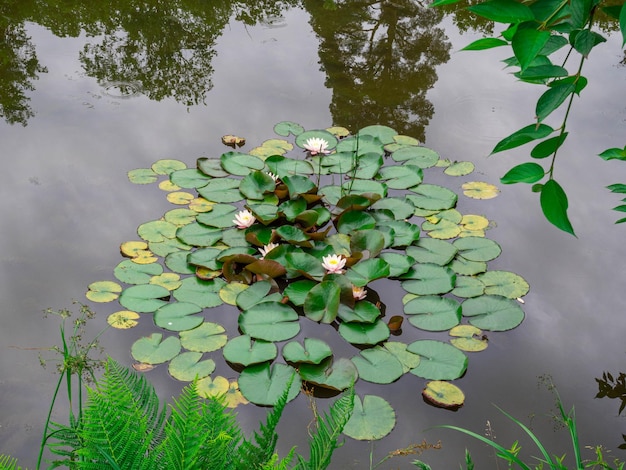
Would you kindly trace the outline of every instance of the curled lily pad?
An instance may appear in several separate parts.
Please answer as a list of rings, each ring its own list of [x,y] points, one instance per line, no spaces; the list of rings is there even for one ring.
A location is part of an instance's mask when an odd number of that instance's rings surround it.
[[[395,426],[396,419],[394,410],[388,402],[382,398],[374,395],[365,395],[362,402],[359,396],[355,395],[354,400],[354,408],[350,418],[343,430],[344,434],[357,440],[377,440],[382,438],[391,432]]]
[[[436,380],[453,380],[462,376],[467,368],[468,360],[464,353],[450,344],[434,340],[418,340],[408,345],[407,350],[413,353],[418,354],[421,358],[419,365],[410,371],[413,374],[427,379]]]
[[[287,296],[289,300],[293,305],[297,306],[301,306],[303,305],[307,295],[312,288],[318,284],[314,280],[304,279],[290,283],[285,289],[283,293]]]
[[[181,381],[192,381],[197,378],[200,379],[209,375],[214,371],[216,366],[214,361],[212,359],[200,360],[203,354],[198,352],[185,352],[180,354],[171,360],[168,367],[168,370],[171,376]]]
[[[461,389],[455,385],[445,381],[432,381],[427,383],[422,392],[423,398],[438,407],[452,409],[457,409],[464,404],[465,396]]]
[[[274,343],[261,340],[255,340],[248,335],[241,335],[232,339],[224,346],[223,353],[224,357],[228,362],[245,366],[274,360],[277,355],[277,348]]]
[[[239,385],[242,395],[251,402],[260,405],[273,406],[283,394],[291,382],[288,394],[288,401],[293,400],[300,392],[301,381],[297,372],[293,367],[283,364],[277,363],[272,366],[268,363],[264,363],[246,367],[242,372],[239,378]]]
[[[288,342],[283,348],[282,353],[285,360],[292,363],[303,363],[318,364],[328,357],[332,356],[332,351],[326,342],[316,338],[304,338],[304,346],[295,341]]]

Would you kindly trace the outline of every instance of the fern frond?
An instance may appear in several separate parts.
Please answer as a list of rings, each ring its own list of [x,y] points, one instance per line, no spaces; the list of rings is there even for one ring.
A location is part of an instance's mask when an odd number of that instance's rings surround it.
[[[17,465],[17,459],[3,454],[1,455],[0,456],[0,470],[20,470],[23,468],[18,466]]]
[[[330,463],[334,450],[340,446],[338,440],[341,433],[352,413],[354,405],[354,387],[352,386],[346,394],[334,402],[331,406],[328,413],[324,413],[318,421],[316,433],[310,438],[310,457],[308,462],[299,456],[297,469],[310,470],[322,470],[327,468]]]
[[[234,412],[228,410],[221,397],[214,397],[203,403],[200,427],[204,433],[203,443],[199,451],[198,458],[199,468],[209,468],[232,469],[236,467],[238,448],[242,439],[242,434]]]
[[[295,375],[292,375],[283,394],[278,399],[272,411],[268,414],[265,424],[261,423],[259,432],[254,431],[254,444],[249,440],[244,440],[239,448],[239,464],[237,468],[245,470],[262,468],[264,464],[270,461],[274,452],[278,438],[276,428],[288,400],[289,392]]]

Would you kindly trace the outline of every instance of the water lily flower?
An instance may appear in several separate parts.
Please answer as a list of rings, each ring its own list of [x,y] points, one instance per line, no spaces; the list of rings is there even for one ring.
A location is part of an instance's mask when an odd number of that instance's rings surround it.
[[[356,300],[364,300],[367,295],[367,291],[364,287],[360,287],[352,285],[352,289],[353,297]]]
[[[262,260],[267,254],[275,248],[279,246],[279,244],[275,243],[270,243],[261,248],[259,248],[259,250],[261,254],[262,255],[260,259]]]
[[[279,178],[277,175],[271,172],[267,172],[266,174],[270,176],[273,180],[275,182],[277,182]]]
[[[327,270],[327,274],[333,273],[342,274],[343,272],[343,268],[346,263],[346,259],[336,254],[325,256],[322,259],[322,264],[323,268]]]
[[[322,154],[328,154],[331,152],[327,148],[329,144],[326,140],[321,138],[314,137],[307,139],[303,147],[307,150],[313,155]]]
[[[244,229],[249,227],[253,225],[256,219],[249,210],[242,210],[235,215],[235,219],[232,222],[236,225],[238,229]]]

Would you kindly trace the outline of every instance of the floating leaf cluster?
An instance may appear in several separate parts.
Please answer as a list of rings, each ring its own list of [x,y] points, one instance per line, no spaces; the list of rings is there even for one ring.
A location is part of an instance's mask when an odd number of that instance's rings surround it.
[[[170,375],[185,382],[199,376],[208,389],[216,389],[218,378],[210,379],[216,363],[203,355],[222,349],[224,359],[240,373],[237,385],[220,383],[219,390],[231,391],[233,404],[246,401],[269,406],[290,386],[289,400],[299,395],[302,382],[337,393],[358,380],[391,384],[407,372],[430,381],[422,395],[437,406],[459,407],[463,402],[463,393],[451,382],[465,374],[468,362],[467,351],[480,351],[487,346],[481,330],[502,331],[517,327],[525,316],[516,299],[526,295],[529,285],[515,273],[487,270],[487,263],[501,255],[500,245],[484,236],[491,223],[481,215],[463,215],[456,209],[457,193],[444,187],[423,182],[425,169],[445,167],[447,175],[465,175],[474,168],[470,163],[443,161],[436,152],[386,126],[369,126],[352,135],[342,127],[307,131],[297,124],[285,121],[274,126],[278,136],[293,137],[294,144],[284,139],[270,139],[248,153],[229,151],[217,158],[199,158],[195,169],[175,160],[158,160],[151,168],[129,171],[130,180],[139,184],[152,183],[167,175],[160,187],[168,191],[167,199],[180,207],[138,227],[139,240],[121,245],[122,260],[113,273],[124,286],[108,280],[91,284],[87,296],[94,301],[118,300],[125,309],[110,316],[109,323],[122,329],[136,325],[140,314],[151,314],[158,331],[133,343],[131,354],[141,364],[169,363]],[[392,430],[396,419],[392,407],[380,397],[355,398],[356,416],[345,432],[358,439],[378,439]],[[379,278],[397,281],[406,293],[403,299],[404,311],[387,318],[385,303],[371,286]],[[353,357],[336,357],[331,344],[321,338],[306,337],[302,330],[305,321],[328,326],[328,332],[355,346]],[[238,331],[226,331],[219,321],[224,304],[238,307]],[[420,339],[405,343],[390,336],[403,337],[402,324],[421,330]],[[450,342],[427,338],[426,332],[450,332]],[[474,185],[472,191],[493,192],[493,187]]]

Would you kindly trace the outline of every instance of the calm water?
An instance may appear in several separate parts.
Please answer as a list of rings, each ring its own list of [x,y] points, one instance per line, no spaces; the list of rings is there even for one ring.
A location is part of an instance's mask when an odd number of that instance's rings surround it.
[[[310,129],[337,124],[354,128],[378,122],[420,139],[447,159],[473,161],[477,167],[476,179],[498,184],[499,177],[525,157],[526,148],[487,158],[496,141],[530,122],[540,89],[518,83],[497,62],[507,57],[505,49],[486,53],[456,52],[481,34],[471,30],[461,34],[457,26],[466,20],[419,8],[413,2],[377,3],[370,9],[356,1],[338,12],[322,9],[322,2],[304,1],[302,8],[274,2],[215,2],[208,8],[192,2],[168,2],[169,7],[118,1],[100,11],[63,3],[67,11],[51,4],[39,12],[30,2],[2,3],[6,34],[1,52],[17,65],[1,68],[2,96],[6,122],[0,123],[1,158],[5,177],[0,190],[0,297],[2,304],[0,339],[0,452],[19,457],[22,466],[34,467],[40,434],[56,378],[51,370],[41,371],[34,349],[58,344],[58,323],[40,318],[43,309],[69,307],[73,298],[83,302],[88,283],[112,277],[121,242],[135,239],[138,224],[158,218],[170,207],[159,189],[129,184],[125,173],[163,158],[178,158],[191,166],[199,156],[218,156],[225,151],[219,137],[230,132],[247,138],[247,151],[271,136],[274,122],[293,120]],[[595,377],[622,370],[626,353],[623,251],[624,227],[613,225],[619,198],[603,188],[609,184],[626,181],[623,163],[602,161],[595,155],[607,147],[623,146],[626,126],[626,70],[616,34],[594,51],[585,72],[590,84],[575,103],[568,140],[559,157],[557,176],[570,195],[570,215],[579,239],[564,235],[542,219],[537,198],[526,186],[503,187],[499,197],[488,202],[460,198],[461,212],[483,214],[498,223],[488,236],[501,244],[504,253],[489,267],[517,272],[531,284],[524,323],[512,332],[491,334],[487,351],[471,356],[467,375],[458,381],[468,398],[458,413],[432,408],[421,401],[422,379],[405,376],[390,387],[360,382],[358,392],[384,395],[399,414],[393,434],[375,445],[375,461],[391,450],[424,440],[444,447],[420,457],[437,469],[457,468],[468,446],[479,468],[496,468],[490,450],[451,431],[428,428],[447,422],[483,433],[488,419],[499,442],[506,446],[522,435],[498,412],[493,403],[531,424],[554,454],[571,453],[565,432],[552,429],[553,398],[537,384],[540,375],[551,374],[567,407],[575,404],[582,445],[603,444],[619,456],[626,421],[617,415],[618,402],[596,399]],[[312,418],[306,399],[302,396],[288,406],[281,428],[280,454],[296,444],[304,452],[307,435],[303,424]],[[367,468],[370,445],[349,439],[336,453],[332,468]],[[142,331],[109,333],[104,339],[108,354],[130,365],[130,346]],[[148,375],[164,398],[177,393],[179,385],[157,370]],[[266,411],[249,406],[240,409],[241,422],[251,430]],[[367,49],[371,26],[366,17],[381,18],[373,54]],[[116,305],[100,305],[94,330],[101,328]],[[390,460],[380,468],[410,468],[411,456]],[[24,97],[8,106],[7,94]],[[532,444],[520,441],[529,454]]]

